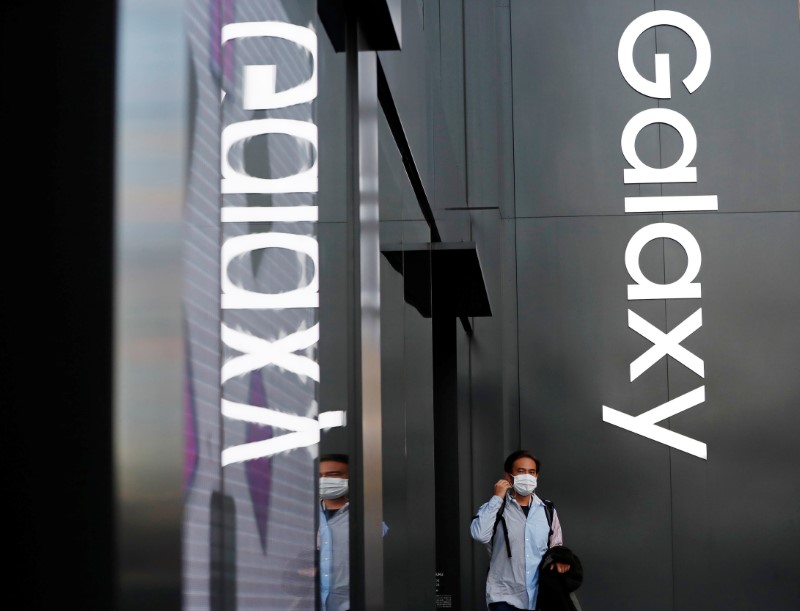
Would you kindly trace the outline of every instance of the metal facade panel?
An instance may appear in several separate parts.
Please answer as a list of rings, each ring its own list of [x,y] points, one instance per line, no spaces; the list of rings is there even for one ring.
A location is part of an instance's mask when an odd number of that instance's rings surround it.
[[[628,281],[622,254],[629,235],[646,223],[641,217],[517,219],[517,268],[521,445],[542,459],[539,494],[554,501],[562,521],[565,543],[581,557],[586,577],[577,595],[585,606],[617,610],[672,610],[671,513],[669,449],[602,422],[601,405],[609,405],[634,414],[661,403],[667,396],[666,366],[657,366],[634,388],[628,377],[628,364],[646,348],[646,342],[627,327],[625,286]],[[652,323],[663,326],[664,304],[650,304],[642,311]],[[652,252],[643,264],[651,274],[663,269],[661,253]]]
[[[347,285],[348,250],[347,245],[347,227],[345,223],[323,223],[318,224],[318,233],[320,249],[320,334],[319,347],[320,371],[319,404],[320,412],[333,411],[345,411],[348,417],[352,417],[352,391],[350,387],[348,361],[344,356],[350,352],[353,339],[348,332],[348,295],[340,288]],[[348,433],[346,427],[335,427],[321,432],[320,453],[348,453]]]
[[[511,95],[511,57],[509,11],[508,7],[499,7],[494,0],[480,0],[463,3],[464,34],[465,42],[463,56],[464,69],[463,88],[465,95],[465,123],[464,127],[466,152],[467,198],[463,205],[478,206],[501,206],[506,217],[513,209],[514,186],[513,181],[513,134]]]
[[[387,601],[392,601],[395,609],[409,608],[407,601],[409,587],[405,570],[406,558],[409,552],[407,536],[412,520],[407,510],[408,494],[408,467],[406,459],[406,428],[407,412],[405,404],[404,372],[405,368],[405,326],[403,322],[406,309],[403,299],[403,276],[394,272],[386,260],[381,260],[382,363],[384,370],[393,374],[384,376],[382,385],[383,427],[383,446],[385,457],[383,464],[384,481],[393,483],[384,487],[384,519],[389,528],[384,546],[385,560],[385,592]]]
[[[625,161],[620,148],[621,132],[630,117],[650,106],[650,101],[635,94],[621,76],[617,61],[617,48],[620,36],[631,20],[652,9],[652,2],[620,0],[599,3],[588,0],[575,0],[570,2],[515,1],[511,3],[511,42],[512,56],[515,189],[517,216],[612,215],[621,213],[621,201],[625,193],[622,177]],[[657,127],[644,129],[637,144],[644,159],[658,158]],[[642,36],[635,49],[637,59],[651,58],[656,38],[651,34]]]
[[[672,474],[676,609],[745,608],[793,609],[798,602],[800,563],[792,551],[800,541],[800,532],[791,526],[796,519],[800,486],[795,475],[798,463],[793,432],[800,428],[800,415],[796,409],[800,388],[798,369],[800,286],[795,279],[800,258],[800,212],[783,213],[670,215],[667,220],[685,225],[697,239],[703,251],[703,326],[682,344],[706,362],[703,380],[672,358],[669,364],[670,396],[675,396],[702,383],[706,386],[706,402],[671,419],[671,425],[708,443],[708,462],[690,460],[679,452],[672,452]],[[668,304],[668,328],[672,328],[698,307],[690,299]],[[669,244],[666,261],[668,273],[677,274],[686,264],[678,246]]]
[[[319,214],[320,222],[344,222],[347,217],[347,184],[344,178],[348,171],[348,158],[346,153],[347,137],[346,84],[346,62],[344,53],[335,53],[328,38],[323,35],[319,35],[319,91],[317,107],[317,118],[319,133],[328,136],[319,139]]]
[[[797,108],[800,97],[800,72],[797,68],[800,46],[798,4],[790,0],[763,2],[734,1],[723,4],[673,0],[659,3],[657,8],[681,12],[692,18],[703,28],[711,46],[711,65],[706,79],[692,95],[678,81],[690,72],[695,59],[695,50],[687,35],[676,28],[665,26],[657,27],[657,52],[670,54],[673,78],[672,97],[659,104],[682,113],[695,128],[698,146],[694,162],[698,172],[697,183],[690,185],[664,185],[663,194],[697,193],[718,195],[720,212],[762,212],[800,210],[800,117]],[[662,141],[669,135],[669,147],[663,150],[664,162],[676,159],[682,143],[672,128],[662,128]]]

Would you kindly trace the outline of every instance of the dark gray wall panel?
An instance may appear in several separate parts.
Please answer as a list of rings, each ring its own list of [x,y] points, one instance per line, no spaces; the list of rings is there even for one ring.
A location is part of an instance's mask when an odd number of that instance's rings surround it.
[[[319,188],[318,197],[320,222],[332,221],[345,222],[347,214],[347,192],[346,188],[347,164],[346,146],[347,140],[347,120],[345,103],[346,95],[346,58],[344,53],[335,53],[328,37],[322,33],[318,38],[319,49],[318,98],[316,106],[316,118],[319,136]]]
[[[709,444],[707,463],[672,452],[673,512],[677,609],[796,609],[800,598],[800,562],[794,552],[800,542],[797,507],[800,496],[794,434],[800,427],[797,399],[800,394],[800,379],[797,375],[800,333],[796,312],[800,311],[800,286],[796,280],[800,254],[800,212],[763,214],[720,214],[672,215],[664,219],[684,226],[696,237],[704,257],[700,277],[704,290],[701,300],[683,300],[668,304],[668,325],[671,329],[701,305],[703,309],[703,326],[682,344],[705,361],[705,380],[672,359],[669,366],[670,393],[673,397],[705,382],[707,401],[671,419],[672,426]],[[666,243],[668,277],[682,272],[685,256],[675,242]],[[740,562],[742,550],[746,550],[746,567]]]
[[[500,230],[500,242],[503,251],[500,263],[500,288],[502,297],[499,303],[495,302],[495,317],[500,317],[503,367],[503,414],[506,428],[504,439],[512,446],[520,446],[519,415],[519,372],[518,353],[519,333],[517,315],[518,302],[517,298],[516,223],[514,219],[501,221]],[[487,265],[486,274],[491,269]]]
[[[738,1],[721,16],[719,5],[684,2],[660,3],[656,8],[682,11],[701,25],[709,37],[713,57],[708,78],[691,96],[679,81],[693,66],[695,51],[686,34],[666,25],[644,32],[635,46],[636,65],[644,76],[652,77],[654,51],[670,53],[672,68],[672,99],[658,101],[639,94],[622,78],[617,59],[617,45],[624,28],[636,17],[654,9],[649,2],[572,3],[512,2],[515,156],[517,197],[530,196],[516,208],[521,217],[557,214],[612,214],[621,212],[623,195],[717,194],[721,211],[797,210],[800,205],[800,173],[795,170],[800,151],[800,125],[794,105],[800,97],[800,76],[793,62],[779,59],[800,56],[800,39],[797,35],[797,7],[788,2],[762,4]],[[620,135],[627,121],[638,111],[659,106],[681,112],[694,126],[699,142],[694,164],[698,169],[698,183],[659,186],[622,185],[622,170],[628,166],[620,151]],[[682,148],[681,139],[671,127],[648,126],[637,139],[637,150],[644,161],[655,166],[674,162]],[[581,190],[581,185],[592,184],[595,194],[589,198]]]
[[[516,371],[516,360],[517,356],[515,315],[516,301],[515,271],[513,264],[515,252],[514,248],[513,221],[510,225],[500,218],[498,210],[472,212],[472,239],[476,244],[493,316],[472,318],[472,323],[475,331],[471,347],[471,354],[473,389],[473,400],[478,407],[492,405],[496,416],[503,421],[503,435],[493,439],[491,445],[495,458],[494,462],[500,461],[519,444],[518,401]]]
[[[472,318],[474,333],[470,343],[471,396],[473,429],[473,475],[475,484],[472,497],[473,513],[492,496],[492,487],[502,473],[502,463],[509,447],[517,444],[516,423],[517,405],[512,406],[513,413],[506,412],[504,400],[503,373],[507,364],[503,358],[508,354],[499,338],[503,337],[502,316],[495,315],[491,317]],[[484,275],[487,292],[494,313],[500,312],[507,296],[502,292],[507,286],[498,270],[502,268],[502,257],[507,254],[503,247],[502,223],[497,210],[473,212],[473,234]],[[487,566],[487,555],[483,544],[472,542],[472,548],[477,564]],[[513,429],[513,439],[508,439],[509,429]],[[484,600],[482,587],[478,600]],[[468,524],[464,530],[468,534]]]
[[[466,67],[464,79],[466,123],[468,202],[471,206],[501,206],[506,216],[513,214],[513,135],[511,95],[511,60],[509,8],[498,6],[495,0],[466,1],[463,8],[465,37],[468,42],[464,49]]]
[[[617,49],[620,36],[631,20],[653,9],[652,1],[637,0],[549,2],[524,0],[511,2],[511,29],[513,58],[513,108],[516,211],[518,216],[621,214],[624,210],[623,197],[639,192],[626,192],[622,179],[626,164],[620,145],[621,132],[631,116],[654,105],[649,99],[635,93],[625,81],[618,67]],[[658,127],[652,126],[643,130],[636,143],[643,161],[658,159]],[[655,38],[652,32],[644,34],[635,48],[635,56],[642,64],[642,74],[651,73]]]
[[[724,10],[718,3],[672,0],[658,3],[657,8],[678,11],[694,19],[705,31],[711,46],[711,65],[706,81],[691,95],[679,81],[691,71],[695,57],[694,47],[688,37],[679,30],[665,25],[657,28],[657,52],[669,53],[672,66],[672,97],[659,105],[681,112],[692,124],[697,134],[698,149],[694,164],[698,171],[697,185],[664,185],[664,194],[718,194],[720,211],[775,211],[800,210],[800,117],[797,109],[800,98],[800,41],[797,3],[790,0],[763,2],[740,0],[725,3]],[[676,159],[682,142],[675,133],[671,152],[665,153],[665,159]],[[642,96],[630,89],[630,96]],[[661,131],[674,132],[670,127]]]
[[[456,330],[457,385],[458,435],[459,469],[458,473],[459,483],[458,515],[464,538],[460,551],[461,582],[460,589],[462,608],[467,609],[483,608],[478,606],[484,599],[482,590],[476,594],[475,571],[475,549],[470,536],[463,525],[470,522],[475,510],[473,499],[473,464],[472,459],[474,452],[472,433],[472,407],[470,397],[470,379],[471,373],[470,340],[459,321],[453,320]]]
[[[460,1],[446,0],[437,5],[431,4],[428,31],[434,38],[435,44],[429,47],[438,73],[432,74],[429,93],[430,131],[429,139],[432,155],[433,182],[431,199],[434,210],[440,210],[444,208],[465,206],[467,200],[466,185],[464,82],[463,32],[462,28],[463,10]],[[442,236],[444,240],[455,239],[445,231]]]
[[[671,215],[663,220],[689,228],[702,248],[702,299],[627,303],[623,250],[632,233],[655,217],[518,220],[519,357],[522,443],[544,459],[541,493],[555,500],[564,521],[565,541],[579,552],[587,570],[580,596],[587,606],[614,599],[614,609],[752,609],[755,594],[771,609],[793,609],[797,598],[798,563],[793,554],[798,532],[792,529],[800,487],[794,481],[793,437],[784,431],[797,429],[796,398],[800,393],[796,372],[800,330],[795,320],[800,302],[800,290],[793,280],[800,257],[798,240],[800,213],[716,214]],[[628,307],[665,332],[672,329],[701,305],[705,324],[681,344],[706,362],[707,401],[669,420],[663,426],[709,444],[708,462],[600,422],[601,403],[635,415],[697,387],[703,380],[672,359],[663,359],[632,383],[628,378],[628,365],[652,344],[627,327],[625,313]],[[681,276],[686,258],[679,245],[653,243],[641,254],[646,274],[658,282]],[[741,550],[746,550],[753,563],[741,563]]]
[[[408,552],[405,571],[408,587],[408,609],[420,609],[431,608],[435,595],[435,532],[436,526],[434,501],[435,493],[434,463],[432,354],[431,321],[423,318],[412,306],[406,304],[404,318],[404,359],[403,382],[405,387],[404,398],[406,413],[406,455],[408,476],[406,484],[407,503],[406,508],[409,530],[405,533],[395,533],[400,537],[407,537]]]
[[[407,535],[410,528],[408,510],[408,473],[405,452],[406,439],[405,428],[407,413],[404,398],[404,324],[403,277],[394,271],[386,259],[381,260],[381,320],[382,384],[383,466],[384,488],[384,519],[391,530],[384,543],[385,565],[385,593],[387,601],[394,601],[397,609],[408,608],[406,573],[404,569],[409,551]],[[397,229],[401,229],[400,223],[391,223]],[[385,223],[381,227],[383,235]]]
[[[517,219],[517,262],[521,444],[542,458],[541,495],[554,501],[563,522],[565,542],[582,558],[586,580],[578,593],[586,608],[639,611],[672,609],[672,590],[669,449],[602,421],[602,404],[635,415],[667,400],[666,365],[660,362],[632,384],[629,380],[629,363],[647,349],[647,341],[628,328],[626,286],[629,280],[624,264],[624,250],[630,236],[648,220],[634,217],[610,218]],[[655,280],[664,267],[659,248],[643,251],[642,268]],[[636,310],[659,328],[664,328],[664,302],[643,304]]]
[[[381,261],[381,334],[384,470],[384,520],[390,528],[385,540],[385,609],[398,611],[432,608],[434,599],[435,551],[433,397],[431,319],[426,319],[404,301],[404,278],[382,256]],[[381,221],[381,240],[384,245],[405,242],[426,242],[429,236],[428,224],[423,221]]]
[[[347,271],[348,249],[346,224],[321,222],[318,226],[319,258],[320,262],[319,355],[320,370],[319,401],[319,412],[344,410],[351,415],[351,401],[347,355],[351,339],[348,330],[349,309],[348,294],[344,289],[347,285]],[[321,432],[320,453],[332,452],[350,453],[348,433],[346,427],[335,427]]]

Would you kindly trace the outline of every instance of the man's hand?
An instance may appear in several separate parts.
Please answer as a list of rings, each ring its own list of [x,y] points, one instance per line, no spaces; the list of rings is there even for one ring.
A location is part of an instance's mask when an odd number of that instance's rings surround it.
[[[501,498],[505,498],[506,493],[511,487],[510,483],[505,479],[500,479],[495,483],[494,488],[494,495]]]
[[[558,573],[564,573],[570,570],[571,565],[564,563],[555,562],[550,565],[549,569],[551,570],[555,569]]]

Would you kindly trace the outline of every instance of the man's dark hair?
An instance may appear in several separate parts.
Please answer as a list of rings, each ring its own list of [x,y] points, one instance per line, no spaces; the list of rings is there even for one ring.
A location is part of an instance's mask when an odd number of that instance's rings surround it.
[[[328,461],[335,461],[344,463],[349,465],[349,457],[347,454],[337,453],[329,453],[319,456],[319,462]]]
[[[504,472],[511,473],[515,461],[521,458],[530,458],[535,462],[537,471],[538,473],[541,469],[541,464],[538,458],[536,457],[530,452],[526,450],[517,450],[509,455],[505,460],[504,465]]]

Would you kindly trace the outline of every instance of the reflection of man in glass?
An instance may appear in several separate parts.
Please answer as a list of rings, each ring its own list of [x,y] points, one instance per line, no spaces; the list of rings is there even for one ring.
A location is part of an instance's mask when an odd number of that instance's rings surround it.
[[[349,600],[349,515],[348,489],[349,467],[348,455],[343,454],[324,454],[319,459],[319,485],[320,507],[318,544],[320,552],[320,590],[322,611],[348,611],[350,607]]]

